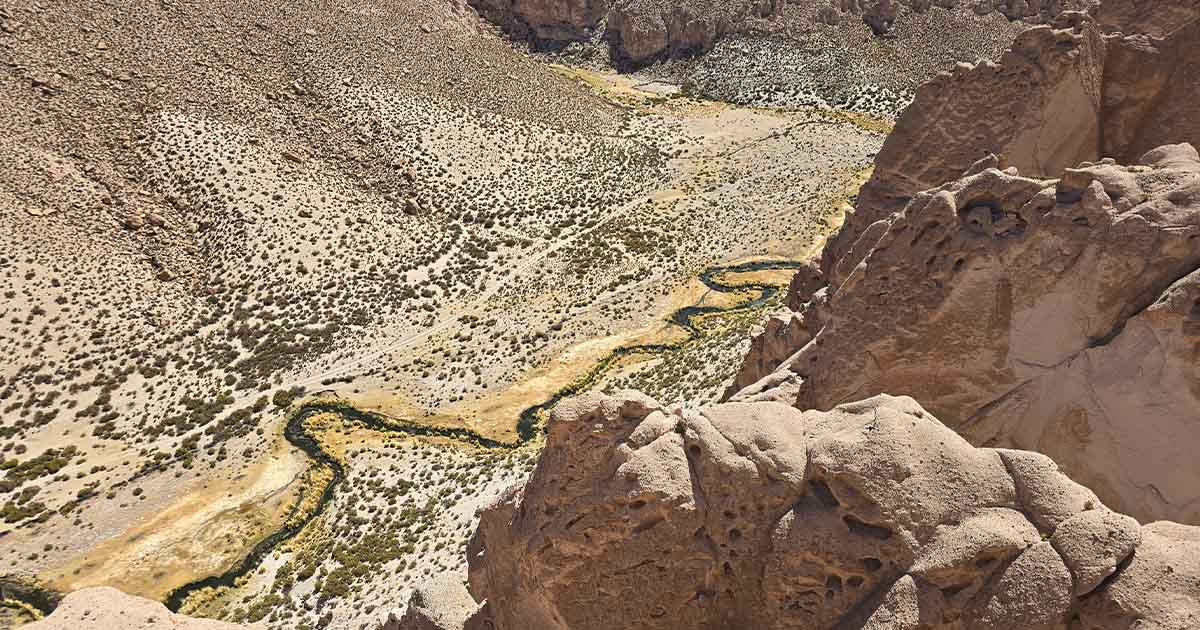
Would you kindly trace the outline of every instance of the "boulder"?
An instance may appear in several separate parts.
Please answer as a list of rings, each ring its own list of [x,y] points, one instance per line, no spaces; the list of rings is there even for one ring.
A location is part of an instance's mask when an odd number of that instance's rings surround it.
[[[982,630],[1064,628],[1075,610],[1090,610],[1095,628],[1124,627],[1119,623],[1169,623],[1183,615],[1155,594],[1133,601],[1111,590],[1125,579],[1136,590],[1129,571],[1143,558],[1147,572],[1189,567],[1189,545],[1200,539],[1200,529],[1178,526],[1161,536],[1131,536],[1130,521],[1097,502],[1073,516],[1041,493],[1075,487],[1062,473],[1010,451],[973,447],[910,398],[883,395],[824,411],[802,411],[776,402],[729,403],[700,410],[665,408],[635,394],[591,395],[562,404],[550,420],[545,450],[530,478],[484,509],[468,554],[471,593],[488,607],[496,629],[725,628],[803,629],[960,627]],[[1187,573],[1172,584],[1173,596],[1184,596],[1198,583]],[[1020,462],[1022,481],[1007,460]]]
[[[1134,553],[1119,565],[1116,573],[1100,590],[1083,599],[1079,614],[1081,630],[1123,630],[1131,628],[1152,628],[1156,630],[1189,630],[1200,627],[1200,528],[1168,522],[1157,522],[1141,527],[1141,540]]]
[[[402,613],[392,614],[380,630],[489,630],[490,626],[486,606],[481,606],[474,601],[460,576],[453,574],[443,574],[414,588]]]

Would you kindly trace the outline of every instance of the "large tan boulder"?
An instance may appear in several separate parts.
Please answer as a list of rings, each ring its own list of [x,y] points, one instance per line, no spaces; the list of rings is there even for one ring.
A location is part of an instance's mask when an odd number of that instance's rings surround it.
[[[903,211],[873,229],[865,255],[827,301],[816,305],[820,329],[770,376],[734,395],[734,400],[779,399],[772,391],[795,392],[799,408],[829,409],[846,401],[885,392],[912,395],[975,444],[1036,450],[1050,456],[1107,503],[1142,520],[1168,519],[1200,523],[1200,469],[1192,464],[1200,435],[1200,365],[1196,353],[1200,330],[1200,159],[1191,145],[1171,145],[1147,153],[1138,165],[1126,167],[1107,161],[1067,169],[1061,181],[1028,178],[992,168],[914,196]]]
[[[1195,604],[1170,605],[1172,598],[1194,598],[1197,586],[1191,553],[1200,529],[1157,524],[1145,528],[1072,489],[1079,487],[1039,456],[972,446],[909,398],[881,396],[823,411],[800,411],[779,403],[732,403],[701,410],[665,409],[639,395],[624,393],[611,396],[592,395],[562,404],[550,422],[545,452],[528,481],[485,509],[469,550],[470,592],[488,606],[489,622],[497,629],[704,628],[861,628],[1064,629],[1074,612],[1083,609],[1088,629],[1150,627],[1182,630]],[[1179,571],[1158,592],[1142,581],[1157,572]]]
[[[51,615],[41,620],[21,627],[27,630],[125,630],[141,629],[204,630],[239,630],[256,626],[251,626],[190,617],[170,612],[162,603],[126,594],[112,587],[94,587],[72,592],[65,597]]]

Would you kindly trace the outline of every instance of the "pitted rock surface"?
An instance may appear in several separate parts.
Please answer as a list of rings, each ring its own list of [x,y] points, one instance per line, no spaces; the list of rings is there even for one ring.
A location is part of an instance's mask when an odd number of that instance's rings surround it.
[[[1185,555],[1200,538],[1197,528],[1158,524],[1143,527],[1107,508],[1041,456],[972,446],[909,398],[884,395],[822,411],[800,411],[779,403],[731,403],[696,411],[662,407],[635,393],[593,395],[562,404],[551,419],[546,450],[529,480],[486,509],[469,551],[471,593],[489,606],[489,622],[499,629],[658,628],[887,628],[1064,629],[1074,613],[1085,629],[1128,627],[1133,621],[1182,630],[1191,610],[1164,604],[1172,598],[1195,601],[1200,568]],[[1179,571],[1159,592],[1135,592],[1153,571]]]
[[[920,86],[876,158],[873,175],[861,190],[853,212],[823,250],[821,267],[832,289],[836,290],[863,255],[850,251],[873,224],[901,210],[917,193],[959,178],[982,159],[994,154],[1000,167],[1014,167],[1030,177],[1058,177],[1077,163],[1111,157],[1128,164],[1159,145],[1186,142],[1200,145],[1200,58],[1193,53],[1200,40],[1200,4],[1178,0],[1172,2],[1107,4],[1089,14],[1070,12],[1051,23],[1023,31],[997,62],[961,63]]]
[[[1133,166],[1120,166],[1108,160],[1067,169],[1059,181],[1024,178],[1012,170],[989,169],[914,196],[901,213],[872,227],[853,249],[865,253],[827,300],[812,300],[794,319],[815,324],[788,336],[804,343],[772,373],[734,395],[736,400],[779,399],[794,392],[798,408],[828,409],[848,400],[886,392],[913,396],[974,443],[1034,450],[1047,454],[1109,504],[1140,519],[1200,522],[1200,471],[1191,463],[1195,444],[1200,443],[1200,365],[1194,352],[1200,337],[1200,160],[1191,144],[1155,148]],[[743,382],[755,376],[752,363],[740,376]],[[775,344],[767,359],[787,352]]]

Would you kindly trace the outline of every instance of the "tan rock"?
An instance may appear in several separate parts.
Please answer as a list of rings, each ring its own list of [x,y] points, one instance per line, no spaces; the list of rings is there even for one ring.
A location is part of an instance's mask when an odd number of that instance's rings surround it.
[[[751,339],[751,346],[737,376],[729,387],[728,394],[733,394],[753,384],[767,374],[771,373],[786,359],[794,353],[796,348],[803,347],[812,339],[812,332],[805,326],[803,318],[791,311],[770,315],[763,324],[763,330]]]
[[[1025,550],[1015,561],[1003,569],[992,593],[977,612],[972,611],[971,617],[978,616],[969,623],[969,627],[1010,630],[1046,630],[1063,627],[1063,621],[1072,606],[1071,575],[1062,560],[1048,542],[1040,542]]]
[[[1053,532],[1061,523],[1086,510],[1096,509],[1102,504],[1091,490],[1076,483],[1062,473],[1057,465],[1048,457],[1036,452],[997,449],[1015,483],[1019,501],[1026,506],[1032,522],[1044,533]]]
[[[1118,563],[1129,555],[1141,540],[1140,526],[1135,519],[1103,509],[1096,509],[1083,512],[1062,523],[1049,541],[1062,557],[1075,578],[1075,594],[1079,596],[1087,594],[1100,585],[1102,581],[1115,572]]]
[[[403,613],[389,618],[380,630],[486,630],[488,624],[486,606],[481,606],[473,600],[460,576],[452,574],[444,574],[414,589]]]
[[[550,422],[545,452],[528,481],[485,509],[469,554],[470,590],[477,601],[487,601],[495,629],[542,628],[793,628],[797,629],[958,627],[982,630],[1064,628],[1073,609],[1095,605],[1099,619],[1157,623],[1177,615],[1154,599],[1126,606],[1104,600],[1111,585],[1077,593],[1076,584],[1138,560],[1142,548],[1129,545],[1127,521],[1097,504],[1042,535],[1029,517],[1048,522],[1069,511],[1040,494],[1073,487],[1062,474],[1022,455],[971,446],[909,398],[882,396],[824,411],[800,411],[778,403],[725,404],[699,411],[667,410],[632,393],[592,395],[562,404]],[[1163,545],[1154,567],[1187,550]],[[1005,459],[1019,462],[1025,481],[1015,480]],[[1195,528],[1182,528],[1172,536],[1200,540]],[[1122,533],[1098,540],[1110,527]]]
[[[917,558],[910,570],[911,574],[940,588],[956,588],[971,582],[982,563],[1006,562],[1041,540],[1038,531],[1021,513],[1009,508],[982,508],[966,516],[960,523],[937,525],[932,541],[919,549]]]
[[[1135,552],[1106,586],[1084,599],[1080,611],[1080,627],[1084,630],[1123,630],[1129,628],[1152,628],[1158,630],[1189,630],[1200,627],[1200,528],[1165,522],[1158,522],[1142,527],[1142,539]]]
[[[29,630],[78,630],[85,628],[92,630],[127,630],[135,628],[146,628],[182,630],[233,630],[252,627],[211,620],[194,618],[172,613],[161,603],[129,595],[110,587],[94,587],[73,592],[66,596],[52,614],[42,620],[23,626]]]

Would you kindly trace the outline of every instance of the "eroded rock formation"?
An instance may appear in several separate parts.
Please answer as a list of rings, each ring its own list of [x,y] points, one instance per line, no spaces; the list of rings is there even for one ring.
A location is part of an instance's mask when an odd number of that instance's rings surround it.
[[[1061,180],[1041,180],[991,168],[915,196],[900,213],[867,229],[839,267],[846,278],[837,288],[819,292],[793,320],[814,324],[787,336],[803,344],[775,370],[733,397],[742,400],[782,400],[802,408],[828,409],[842,403],[885,392],[911,395],[976,444],[1025,448],[1049,454],[1078,480],[1098,492],[1105,501],[1144,520],[1200,521],[1200,470],[1189,463],[1200,438],[1200,159],[1191,144],[1163,146],[1146,154],[1139,165],[1126,167],[1107,161],[1068,169]],[[765,359],[761,355],[748,358],[745,373]],[[775,346],[767,360],[786,352]]]
[[[527,36],[536,40],[558,42],[573,41],[586,39],[590,31],[594,30],[607,15],[610,7],[607,0],[471,0],[470,4],[475,7],[486,17],[503,26],[516,35]]]
[[[1200,145],[1200,58],[1193,53],[1200,38],[1200,8],[1194,2],[1156,2],[1154,12],[1135,4],[1099,12],[1101,23],[1082,13],[1066,12],[1057,19],[1058,30],[1047,25],[1024,31],[998,62],[964,63],[922,85],[878,154],[872,178],[863,186],[854,212],[822,252],[822,270],[835,290],[861,257],[847,255],[872,224],[902,209],[915,194],[953,180],[983,160],[1002,167],[1013,167],[1030,177],[1059,177],[1067,167],[1108,156],[1131,164],[1144,153],[1163,144],[1186,142]]]
[[[771,402],[723,404],[700,412],[664,408],[639,394],[625,393],[612,397],[592,396],[562,404],[550,424],[546,449],[528,482],[486,510],[469,552],[471,594],[487,604],[488,622],[498,629],[685,628],[1013,628],[1127,628],[1132,626],[1184,630],[1200,620],[1200,529],[1165,523],[1145,525],[1108,509],[1092,492],[1063,475],[1049,458],[1036,453],[973,447],[909,398],[880,396],[821,412]]]
[[[1014,21],[1021,21],[1031,24],[1048,23],[1058,18],[1064,11],[1090,9],[1098,3],[1086,0],[1076,0],[1044,2],[1040,0],[1029,2],[1025,0],[985,0],[978,2],[963,2],[959,0],[830,0],[830,8],[838,15],[858,15],[878,36],[890,32],[901,9],[921,13],[935,7],[946,9],[968,8],[978,14],[999,13]]]
[[[528,39],[538,46],[549,48],[601,38],[608,41],[611,57],[620,63],[641,66],[663,58],[707,52],[724,35],[760,32],[802,37],[819,24],[833,25],[849,19],[861,20],[877,35],[888,35],[904,13],[921,13],[935,8],[983,14],[998,13],[1008,18],[1033,24],[1050,22],[1070,9],[1085,9],[1094,4],[1088,0],[1073,0],[1049,2],[1017,0],[985,1],[971,4],[953,0],[830,0],[827,5],[807,6],[785,0],[688,0],[684,2],[655,0],[468,0],[484,16],[515,36]],[[786,13],[786,20],[776,20]]]

